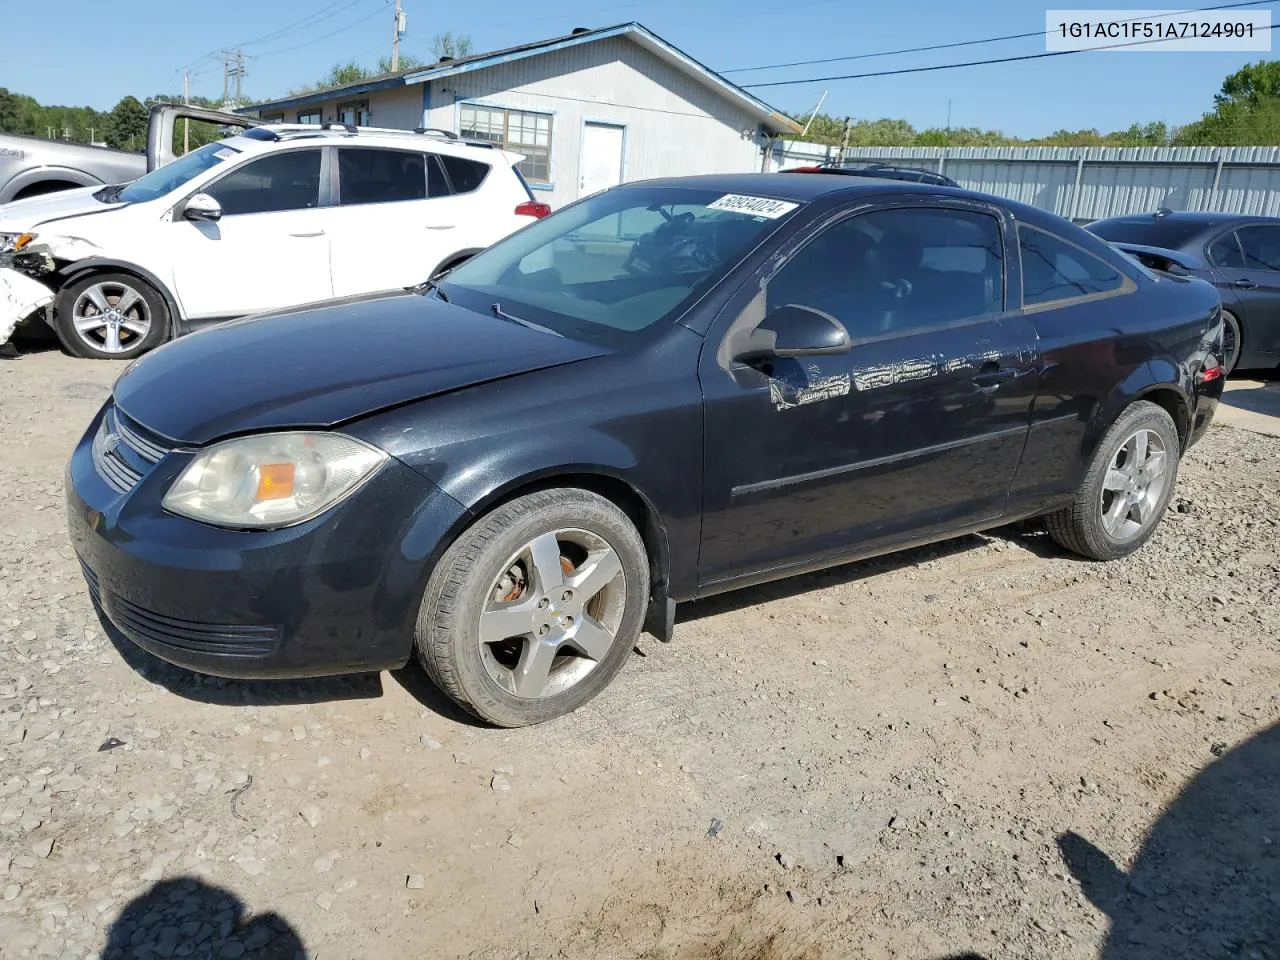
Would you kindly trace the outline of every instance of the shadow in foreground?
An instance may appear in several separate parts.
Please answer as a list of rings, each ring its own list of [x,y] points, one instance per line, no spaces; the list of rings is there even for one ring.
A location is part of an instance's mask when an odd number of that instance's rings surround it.
[[[107,617],[99,604],[94,602],[95,613],[105,634],[127,664],[144,678],[186,699],[217,705],[242,705],[277,706],[377,698],[383,694],[380,675],[372,673],[290,680],[235,680],[203,675],[169,663],[140,648],[121,633]]]
[[[275,913],[246,916],[246,906],[230,891],[207,884],[195,878],[185,877],[160,882],[129,903],[107,932],[107,941],[100,955],[103,960],[127,960],[142,956],[210,958],[252,957],[256,960],[306,960],[308,955],[300,937],[284,919]]]
[[[1069,832],[1058,837],[1062,856],[1092,903],[1110,917],[1111,927],[1100,960],[1150,960],[1236,958],[1243,960],[1280,960],[1280,727],[1279,723],[1228,752],[1202,770],[1165,811],[1152,828],[1130,871],[1123,873],[1105,853],[1079,835]]]

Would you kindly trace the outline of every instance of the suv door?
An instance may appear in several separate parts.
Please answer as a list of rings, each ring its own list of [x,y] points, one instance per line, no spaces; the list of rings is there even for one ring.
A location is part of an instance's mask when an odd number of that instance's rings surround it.
[[[167,252],[173,264],[174,288],[187,318],[195,320],[227,318],[323,300],[332,296],[328,225],[332,212],[321,207],[324,164],[321,147],[275,151],[242,164],[199,190],[217,200],[223,211],[218,221],[184,219],[180,203],[174,213]]]
[[[342,227],[334,234],[333,261],[335,295],[340,296],[403,288],[424,282],[444,259],[470,246],[467,201],[455,193],[437,156],[422,150],[345,146],[337,148],[338,192],[338,218]]]
[[[1026,438],[1037,373],[1035,334],[1029,322],[1006,305],[1006,266],[1017,280],[1004,240],[1013,223],[996,207],[963,201],[902,201],[847,215],[792,242],[771,276],[751,278],[711,329],[700,366],[705,402],[705,490],[700,582],[708,586],[770,570],[876,551],[931,531],[976,525],[1001,516]],[[815,307],[844,323],[853,343],[847,354],[748,366],[730,359],[732,340],[786,303]]]
[[[1235,243],[1230,242],[1230,235],[1211,244],[1207,253],[1237,299],[1237,306],[1228,305],[1228,309],[1239,309],[1242,330],[1241,357],[1250,356],[1250,362],[1257,362],[1260,354],[1269,355],[1260,359],[1265,362],[1272,357],[1280,363],[1280,225],[1256,224],[1237,228],[1234,232]]]

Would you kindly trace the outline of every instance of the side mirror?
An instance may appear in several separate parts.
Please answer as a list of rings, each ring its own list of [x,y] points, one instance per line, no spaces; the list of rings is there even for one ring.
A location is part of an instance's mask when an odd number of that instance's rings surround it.
[[[205,193],[198,193],[188,199],[183,207],[182,215],[185,219],[193,221],[218,221],[222,215],[222,209],[217,200]]]
[[[733,355],[733,360],[748,363],[775,359],[844,354],[850,350],[851,342],[847,330],[835,317],[814,308],[789,303],[772,312],[755,328],[751,331]]]

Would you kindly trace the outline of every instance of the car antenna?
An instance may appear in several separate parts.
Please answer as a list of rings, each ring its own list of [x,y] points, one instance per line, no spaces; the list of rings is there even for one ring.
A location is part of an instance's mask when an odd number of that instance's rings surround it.
[[[1169,208],[1165,207],[1160,207],[1151,215],[1156,219],[1160,219],[1172,215],[1173,211]]]

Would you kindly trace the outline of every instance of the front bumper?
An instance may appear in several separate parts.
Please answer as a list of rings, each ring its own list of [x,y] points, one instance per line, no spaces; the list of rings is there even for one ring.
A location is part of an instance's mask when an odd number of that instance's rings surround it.
[[[189,452],[168,452],[125,493],[106,479],[94,463],[91,440],[103,416],[101,411],[72,455],[65,475],[70,537],[96,603],[125,638],[162,659],[199,672],[234,678],[301,677],[388,669],[403,665],[411,654],[414,625],[428,574],[468,511],[398,460],[392,459],[351,496],[321,516],[298,526],[273,531],[237,531],[216,528],[164,512],[159,505],[166,489],[191,459]]]
[[[0,267],[0,344],[6,343],[16,326],[53,301],[54,292],[42,283],[10,267]]]

